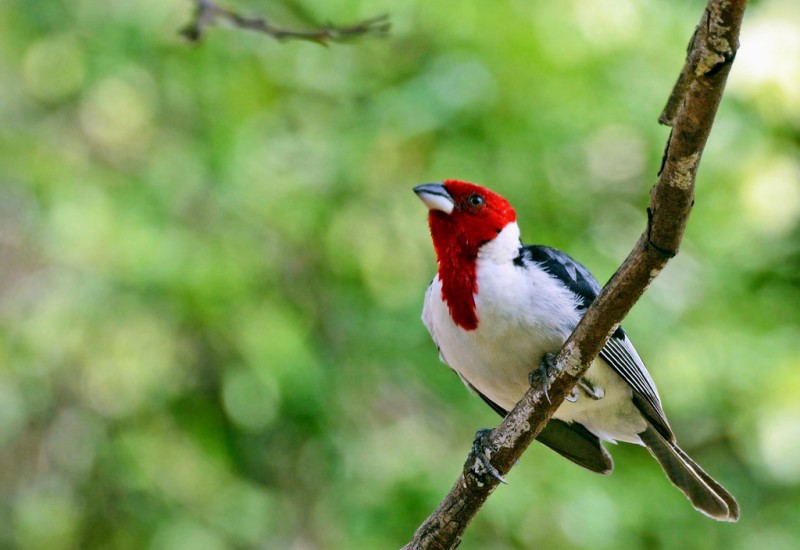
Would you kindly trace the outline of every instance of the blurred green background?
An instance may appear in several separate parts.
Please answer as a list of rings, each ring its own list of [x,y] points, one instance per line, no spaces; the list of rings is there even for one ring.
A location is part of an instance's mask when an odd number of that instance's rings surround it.
[[[582,260],[605,282],[646,225],[645,209],[668,130],[655,124],[704,4],[701,0],[428,1],[232,1],[226,5],[300,27],[327,20],[344,23],[388,11],[394,24],[391,38],[327,48],[216,28],[196,47],[176,36],[192,12],[189,0],[5,0],[0,10],[0,547],[27,549],[343,549],[400,547],[444,495],[459,472],[477,428],[497,425],[499,419],[442,365],[419,318],[423,293],[436,268],[424,209],[410,189],[420,183],[455,177],[482,183],[507,196],[517,208],[525,242],[554,244]],[[467,532],[461,548],[799,548],[800,544],[800,81],[800,5],[794,0],[761,0],[750,6],[731,80],[699,174],[696,204],[682,250],[632,312],[625,325],[650,367],[681,445],[739,498],[743,517],[737,525],[719,524],[696,513],[643,449],[626,444],[613,448],[617,469],[609,478],[588,473],[541,446],[531,447]]]

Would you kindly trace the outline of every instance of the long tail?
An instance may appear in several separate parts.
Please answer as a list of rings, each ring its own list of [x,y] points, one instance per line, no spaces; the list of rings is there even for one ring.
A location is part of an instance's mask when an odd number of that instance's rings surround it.
[[[654,457],[660,464],[668,477],[688,498],[696,509],[702,513],[717,520],[734,522],[738,520],[739,514],[739,507],[734,497],[709,475],[692,459],[672,441],[667,440],[653,427],[649,425],[647,429],[639,435],[642,441]]]

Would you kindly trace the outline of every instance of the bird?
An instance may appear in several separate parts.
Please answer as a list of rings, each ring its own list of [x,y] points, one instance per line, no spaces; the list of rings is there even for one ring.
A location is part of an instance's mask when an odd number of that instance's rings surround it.
[[[545,245],[522,245],[515,210],[505,198],[484,187],[457,179],[414,186],[414,192],[428,208],[428,223],[439,270],[425,293],[422,320],[438,349],[440,359],[460,377],[461,381],[499,415],[505,416],[529,389],[538,367],[547,368],[602,287],[588,269],[560,250]],[[737,521],[740,509],[736,499],[679,447],[665,414],[655,384],[623,327],[617,328],[590,367],[536,439],[583,468],[606,475],[613,470],[613,459],[601,442],[625,442],[646,446],[673,484],[684,493],[696,510],[718,521]]]

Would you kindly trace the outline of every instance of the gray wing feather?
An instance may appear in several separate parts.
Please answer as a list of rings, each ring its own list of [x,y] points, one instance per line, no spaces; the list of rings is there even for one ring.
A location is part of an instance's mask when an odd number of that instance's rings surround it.
[[[650,376],[629,339],[625,335],[624,339],[611,337],[599,354],[634,390],[634,403],[661,435],[670,441],[674,441],[674,436],[662,408],[656,388]]]

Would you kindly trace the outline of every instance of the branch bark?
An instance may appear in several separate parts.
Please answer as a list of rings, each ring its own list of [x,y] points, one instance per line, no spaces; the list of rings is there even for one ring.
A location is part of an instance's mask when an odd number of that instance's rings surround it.
[[[557,362],[558,372],[550,382],[547,401],[542,386],[532,387],[491,435],[492,456],[491,464],[504,476],[543,428],[600,351],[608,338],[669,260],[677,254],[694,200],[695,175],[738,47],[738,38],[747,0],[708,0],[706,8],[690,42],[685,65],[659,119],[661,123],[672,127],[666,146],[656,185],[651,189],[647,227],[629,255],[588,310],[558,355]],[[500,482],[488,476],[477,479],[465,463],[464,471],[446,497],[418,529],[405,549],[425,549],[448,550],[457,547],[464,530]]]
[[[192,20],[179,33],[192,42],[200,42],[208,28],[220,21],[226,22],[237,28],[258,32],[279,40],[298,40],[309,41],[324,45],[332,42],[339,43],[368,35],[375,36],[386,36],[390,28],[389,15],[382,15],[371,18],[347,26],[335,26],[331,24],[308,30],[299,30],[276,26],[265,17],[248,17],[227,8],[221,7],[211,0],[195,0],[195,12]]]

